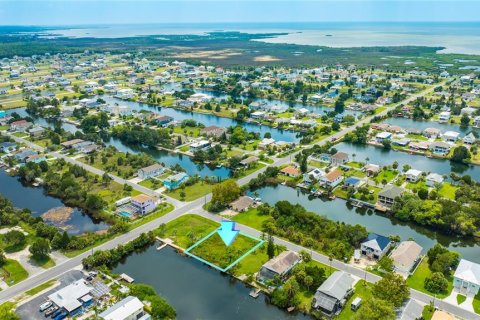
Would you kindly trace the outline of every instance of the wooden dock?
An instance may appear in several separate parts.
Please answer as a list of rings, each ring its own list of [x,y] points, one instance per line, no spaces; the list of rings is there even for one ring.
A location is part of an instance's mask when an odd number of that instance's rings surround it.
[[[257,288],[258,289],[252,289],[249,294],[249,296],[252,296],[250,297],[257,299],[260,294],[261,290]]]

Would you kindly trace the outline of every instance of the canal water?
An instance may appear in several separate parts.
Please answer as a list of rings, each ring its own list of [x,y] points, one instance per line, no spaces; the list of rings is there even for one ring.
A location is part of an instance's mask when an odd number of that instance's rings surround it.
[[[414,169],[420,170],[426,172],[433,172],[442,175],[450,176],[451,171],[459,175],[470,175],[475,181],[480,181],[480,166],[453,163],[448,160],[429,158],[422,155],[411,154],[404,152],[383,149],[383,148],[370,145],[359,145],[342,142],[334,146],[338,151],[341,151],[349,154],[350,158],[356,161],[365,162],[376,164],[381,166],[392,165],[394,161],[398,161],[400,170],[406,163]],[[356,156],[353,158],[353,153]]]
[[[427,128],[435,128],[439,129],[443,133],[447,131],[454,131],[461,132],[461,138],[472,131],[480,132],[479,128],[475,128],[470,126],[466,127],[463,127],[458,124],[444,123],[440,123],[436,121],[418,121],[408,118],[397,118],[389,118],[382,122],[392,125],[397,125],[404,129],[414,128],[415,129],[424,130]]]
[[[300,204],[307,210],[326,217],[332,220],[354,225],[359,224],[366,227],[368,231],[384,235],[399,235],[402,240],[413,239],[422,246],[425,252],[437,243],[441,244],[460,253],[461,257],[475,262],[480,263],[480,243],[474,241],[446,235],[411,223],[402,222],[397,220],[364,208],[358,208],[350,205],[342,199],[328,200],[312,197],[300,190],[282,185],[279,185],[274,187],[270,186],[255,190],[263,202],[273,205],[279,201],[286,200],[294,204]]]
[[[153,286],[159,295],[165,298],[177,311],[177,319],[233,320],[256,319],[309,319],[305,316],[288,314],[265,301],[265,296],[260,295],[256,300],[249,296],[250,289],[241,282],[207,266],[196,260],[182,256],[168,246],[158,252],[154,245],[142,252],[134,253],[112,270],[117,274],[125,273],[134,278],[136,283],[144,283]]]
[[[16,177],[9,176],[4,170],[0,170],[0,194],[10,200],[15,207],[28,209],[32,211],[32,215],[36,217],[40,216],[47,211],[53,208],[65,207],[61,200],[45,194],[42,187],[34,187],[24,184]],[[69,235],[78,235],[87,232],[94,232],[107,229],[109,226],[107,223],[97,220],[83,212],[78,208],[74,208],[72,215],[63,226]]]

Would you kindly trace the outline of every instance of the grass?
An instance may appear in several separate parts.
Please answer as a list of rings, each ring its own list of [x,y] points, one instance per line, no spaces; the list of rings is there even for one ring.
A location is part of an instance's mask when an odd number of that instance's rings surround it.
[[[200,181],[192,185],[178,188],[170,191],[166,191],[165,194],[169,196],[178,200],[187,201],[191,201],[195,200],[212,192],[213,184],[208,184],[203,181]],[[181,198],[181,194],[183,191],[185,194],[185,198]]]
[[[258,244],[258,241],[250,238],[241,234],[239,234],[230,246],[225,245],[225,244],[218,234],[219,233],[215,233],[190,251],[193,254],[223,269],[227,267],[247,252],[253,247]]]
[[[2,272],[4,276],[4,281],[10,286],[14,285],[24,280],[28,277],[28,273],[22,266],[18,261],[11,259],[7,259],[7,260],[6,264],[2,267],[1,273]]]
[[[384,179],[388,182],[387,183],[389,182],[397,176],[397,174],[395,171],[391,170],[383,170],[378,173],[378,175],[373,179],[376,181],[379,183],[381,183]]]
[[[174,209],[174,206],[168,203],[163,203],[159,205],[155,211],[136,220],[131,224],[131,229],[137,228],[138,227],[147,223],[163,216],[168,213]]]
[[[27,295],[31,296],[35,295],[40,292],[52,286],[56,283],[56,280],[52,279],[40,285],[25,292]]]
[[[252,208],[244,212],[242,212],[238,214],[233,217],[233,220],[241,224],[249,226],[258,230],[262,230],[264,222],[269,220],[271,216],[267,215],[263,215],[259,214],[257,208]]]
[[[55,266],[56,265],[54,261],[49,256],[45,256],[31,255],[30,257],[30,261],[35,265],[42,268],[47,269]]]
[[[255,273],[259,271],[263,264],[267,262],[269,258],[266,252],[266,245],[264,244],[256,250],[247,256],[240,262],[236,266],[233,273],[237,276],[244,274],[246,275]]]
[[[372,296],[372,284],[368,283],[363,280],[359,280],[355,286],[354,294],[350,297],[345,306],[341,312],[336,319],[341,320],[348,320],[353,318],[356,312],[350,309],[351,304],[356,297],[360,297],[364,301]],[[363,308],[361,305],[359,309]]]
[[[219,224],[206,218],[192,214],[188,214],[177,218],[167,223],[163,237],[172,239],[177,246],[185,249],[189,247],[212,231],[218,228]]]
[[[450,183],[446,182],[445,181],[440,189],[439,188],[438,194],[441,198],[442,197],[453,200],[455,199],[455,193],[458,188],[459,187],[454,186]]]
[[[422,312],[422,316],[424,320],[430,320],[432,318],[434,311],[435,313],[435,308],[430,305],[425,305],[425,306]]]
[[[458,294],[456,298],[457,302],[458,306],[459,305],[466,301],[466,296],[461,294]]]
[[[412,288],[427,294],[431,295],[433,294],[424,288],[424,283],[425,279],[433,273],[429,268],[427,258],[424,258],[420,264],[415,271],[414,274],[407,278],[407,282],[408,286]],[[453,279],[452,275],[447,277],[448,283],[448,287],[447,292],[436,294],[436,298],[442,299],[450,295],[453,288]]]
[[[480,314],[480,291],[474,298],[472,303],[475,313]]]

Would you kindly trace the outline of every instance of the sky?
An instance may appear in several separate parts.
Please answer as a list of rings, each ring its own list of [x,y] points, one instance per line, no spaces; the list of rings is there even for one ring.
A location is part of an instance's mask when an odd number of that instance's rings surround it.
[[[407,0],[402,1],[394,0],[312,0],[308,1],[266,0],[222,0],[212,1],[190,0],[162,0],[138,1],[120,0],[116,1],[104,0],[35,0],[0,0],[0,25],[70,25],[93,24],[130,24],[153,23],[224,23],[247,22],[322,22],[345,21],[396,21],[480,21],[480,0],[460,0],[456,1],[446,0],[425,0],[421,1]]]

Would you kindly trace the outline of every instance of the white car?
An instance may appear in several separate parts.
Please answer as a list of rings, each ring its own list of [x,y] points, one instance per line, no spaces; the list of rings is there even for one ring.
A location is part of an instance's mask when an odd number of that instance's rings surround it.
[[[50,301],[48,301],[46,302],[41,305],[40,306],[40,312],[42,312],[46,310],[47,309],[52,306],[52,302]]]

